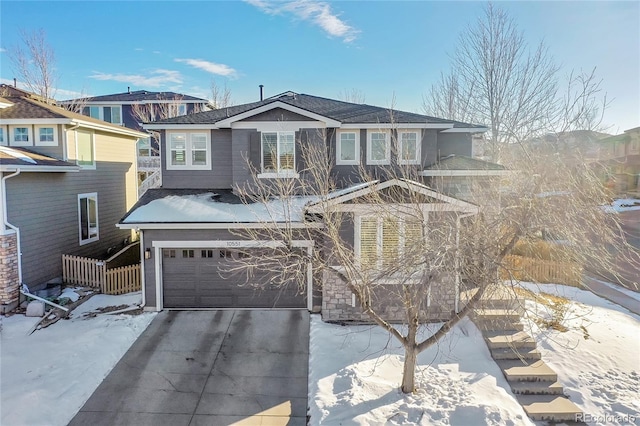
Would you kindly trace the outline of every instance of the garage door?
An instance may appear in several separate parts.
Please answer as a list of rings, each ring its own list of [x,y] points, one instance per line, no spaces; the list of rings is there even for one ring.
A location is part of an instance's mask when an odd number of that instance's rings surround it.
[[[267,284],[272,275],[265,272],[256,272],[249,284],[262,284],[257,288],[247,284],[245,275],[233,277],[226,272],[226,267],[240,256],[251,255],[253,248],[242,251],[222,249],[181,248],[177,249],[163,249],[163,304],[166,308],[306,308],[306,292],[300,290],[296,283],[292,283],[285,287],[277,287]]]

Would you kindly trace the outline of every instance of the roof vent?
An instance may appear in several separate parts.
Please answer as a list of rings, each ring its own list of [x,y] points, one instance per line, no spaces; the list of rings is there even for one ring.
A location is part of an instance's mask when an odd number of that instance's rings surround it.
[[[263,91],[264,85],[260,84],[259,86],[260,100],[261,101],[263,101]]]

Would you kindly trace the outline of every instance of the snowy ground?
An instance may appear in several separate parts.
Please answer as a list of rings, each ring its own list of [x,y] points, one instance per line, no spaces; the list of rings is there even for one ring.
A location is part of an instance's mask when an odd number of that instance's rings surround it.
[[[366,326],[342,326],[323,323],[318,316],[314,316],[311,325],[310,394],[311,420],[314,425],[497,425],[533,425],[516,401],[499,369],[492,360],[479,332],[471,322],[464,320],[437,346],[429,349],[420,355],[417,381],[420,391],[411,395],[404,395],[398,391],[401,379],[403,355],[399,345],[379,328]],[[562,322],[570,329],[565,332],[542,330],[533,325],[532,333],[538,340],[543,359],[556,370],[567,394],[591,418],[590,424],[640,424],[640,317],[589,292],[570,287],[542,284],[542,291],[571,298]],[[543,307],[532,302],[528,305],[543,317],[552,315]],[[529,286],[532,290],[539,291],[537,287]]]
[[[378,327],[326,325],[314,314],[311,325],[310,392],[310,411],[312,424],[317,425],[506,425],[533,425],[516,401],[500,371],[492,360],[479,332],[471,322],[464,320],[441,342],[420,355],[417,382],[420,390],[411,396],[399,393],[403,355],[399,346]],[[140,302],[139,293],[121,296],[95,296],[75,310],[72,317],[27,335],[37,320],[19,315],[1,319],[0,348],[0,380],[1,386],[0,425],[66,425],[153,317],[152,313],[137,315],[95,315],[99,307],[133,305]],[[544,360],[554,368],[571,399],[594,419],[602,419],[589,424],[640,424],[640,317],[591,293],[570,287],[541,284],[534,289],[571,298],[562,315],[562,323],[570,329],[565,332],[542,330],[533,325],[531,331],[538,340]],[[553,318],[553,311],[529,301],[529,306],[543,317]],[[624,423],[630,416],[636,420]]]
[[[14,315],[10,317],[0,317],[0,381],[1,385],[0,412],[0,424],[5,425],[51,426],[67,424],[138,336],[148,325],[153,318],[154,313],[144,313],[140,315],[117,314],[113,315],[95,315],[99,308],[111,306],[135,305],[140,303],[140,292],[119,296],[96,295],[78,307],[68,320],[61,320],[46,328],[27,334],[40,318],[28,318],[23,315]]]

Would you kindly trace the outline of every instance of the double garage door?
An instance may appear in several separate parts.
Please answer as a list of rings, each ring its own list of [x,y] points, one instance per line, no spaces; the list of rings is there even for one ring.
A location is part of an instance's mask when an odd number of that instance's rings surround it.
[[[241,257],[250,256],[260,249],[233,250],[214,248],[187,248],[162,249],[162,266],[163,306],[167,308],[306,308],[306,294],[297,283],[292,282],[285,286],[273,285],[274,273],[256,270],[248,281],[245,274],[229,274],[230,266]]]

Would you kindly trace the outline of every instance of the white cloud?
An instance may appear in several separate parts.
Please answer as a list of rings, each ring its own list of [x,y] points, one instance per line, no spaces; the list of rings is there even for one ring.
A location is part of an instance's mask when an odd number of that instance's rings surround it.
[[[205,71],[212,74],[217,75],[229,77],[233,77],[237,75],[236,70],[224,64],[219,64],[212,62],[200,59],[175,59],[176,62],[185,63],[191,66]]]
[[[271,15],[290,14],[299,19],[311,22],[319,27],[331,36],[342,38],[344,42],[348,43],[354,41],[360,31],[349,25],[333,12],[330,5],[324,1],[306,0],[298,0],[279,2],[271,2],[263,0],[245,0],[246,2]]]
[[[161,87],[171,83],[181,84],[183,81],[182,75],[177,71],[161,69],[156,69],[148,76],[136,74],[124,74],[120,73],[116,74],[110,74],[98,72],[93,72],[95,73],[89,77],[97,80],[106,81],[115,81],[129,83],[134,86],[147,87]]]

